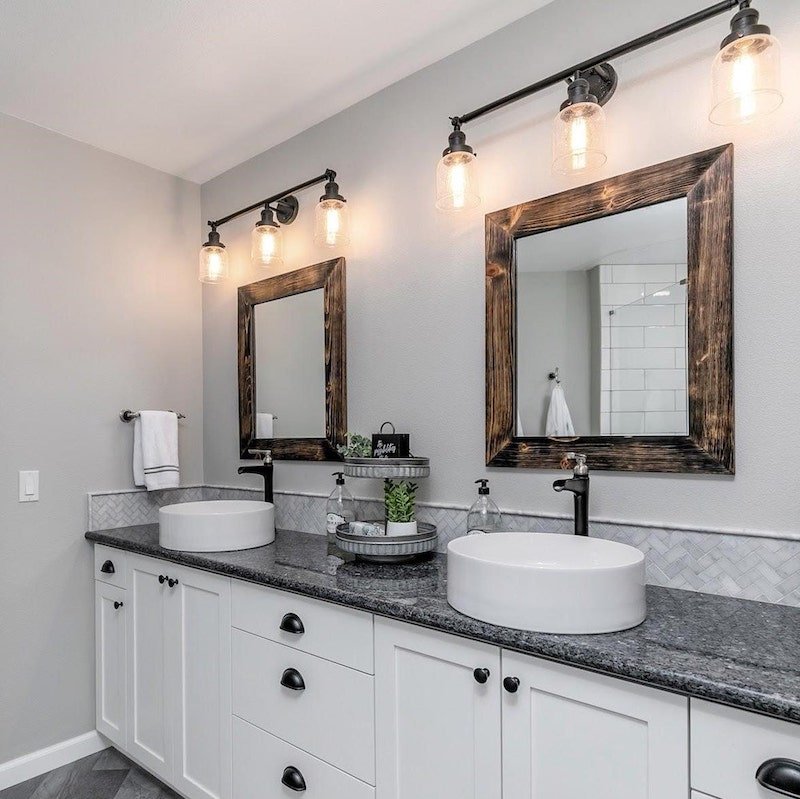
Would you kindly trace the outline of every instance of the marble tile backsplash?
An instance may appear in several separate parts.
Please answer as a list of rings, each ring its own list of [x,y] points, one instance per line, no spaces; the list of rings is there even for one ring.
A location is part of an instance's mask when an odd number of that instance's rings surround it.
[[[800,607],[800,541],[602,522],[590,522],[590,535],[630,544],[642,550],[646,556],[648,584],[790,605]],[[157,492],[129,491],[93,493],[89,495],[89,530],[99,530],[158,522],[158,508],[165,504],[212,499],[253,499],[262,496],[259,490],[213,486],[194,486]],[[325,497],[279,492],[276,496],[276,523],[279,528],[325,534]],[[466,509],[420,504],[417,518],[436,524],[439,532],[439,551],[445,551],[448,542],[466,532]],[[527,532],[572,533],[572,520],[525,514],[503,513],[506,529]],[[382,502],[373,500],[357,500],[360,519],[380,519],[383,515]]]

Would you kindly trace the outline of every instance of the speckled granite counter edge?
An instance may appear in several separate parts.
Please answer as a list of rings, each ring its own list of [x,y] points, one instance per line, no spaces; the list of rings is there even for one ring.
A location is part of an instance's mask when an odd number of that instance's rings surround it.
[[[308,578],[315,573],[310,571],[306,577],[281,574],[266,574],[261,570],[221,563],[198,553],[172,551],[134,541],[120,541],[119,531],[88,531],[84,537],[91,542],[183,565],[341,605],[434,630],[497,646],[502,648],[687,696],[710,701],[800,724],[800,705],[756,688],[750,689],[713,680],[677,670],[649,667],[631,658],[619,657],[587,649],[578,638],[537,634],[535,642],[526,641],[520,646],[519,635],[531,636],[513,629],[487,624],[461,614],[454,617],[442,618],[428,609],[386,600],[354,591],[320,584]],[[298,567],[288,566],[293,570],[303,572]]]

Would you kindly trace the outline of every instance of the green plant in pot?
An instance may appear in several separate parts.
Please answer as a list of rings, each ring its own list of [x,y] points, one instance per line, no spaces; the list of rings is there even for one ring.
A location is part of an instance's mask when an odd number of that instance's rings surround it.
[[[417,522],[415,518],[417,484],[406,480],[396,481],[386,479],[384,483],[384,489],[386,520],[386,536],[398,536],[413,535],[417,533]]]

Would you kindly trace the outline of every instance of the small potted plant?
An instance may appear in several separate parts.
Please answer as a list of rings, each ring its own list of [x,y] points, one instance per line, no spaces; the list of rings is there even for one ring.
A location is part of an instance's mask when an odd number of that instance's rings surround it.
[[[384,482],[385,509],[386,515],[386,536],[402,536],[415,535],[417,531],[417,522],[415,518],[415,509],[417,485],[407,480],[395,481],[388,479]]]
[[[345,458],[367,458],[372,456],[372,444],[371,439],[356,433],[347,433],[345,445],[339,445],[337,449],[340,455]]]

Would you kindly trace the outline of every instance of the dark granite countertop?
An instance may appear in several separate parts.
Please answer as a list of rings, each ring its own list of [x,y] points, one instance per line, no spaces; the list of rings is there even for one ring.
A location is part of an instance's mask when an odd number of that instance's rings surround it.
[[[647,588],[648,618],[640,627],[618,633],[595,635],[560,635],[532,633],[491,625],[466,617],[449,606],[446,599],[446,556],[440,555],[413,565],[377,565],[347,562],[329,553],[325,536],[279,531],[275,544],[256,549],[224,553],[190,553],[165,550],[158,545],[158,524],[86,533],[87,540],[298,593],[618,677],[800,723],[800,609],[651,586]]]

